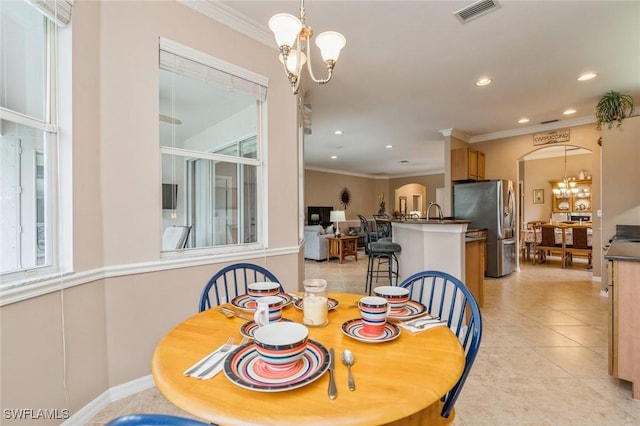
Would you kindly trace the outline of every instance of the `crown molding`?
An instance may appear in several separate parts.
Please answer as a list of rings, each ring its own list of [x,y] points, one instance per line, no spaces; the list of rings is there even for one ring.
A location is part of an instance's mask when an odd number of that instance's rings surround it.
[[[448,137],[452,136],[456,138],[465,142],[469,142],[470,138],[470,136],[466,133],[459,130],[457,130],[453,128],[448,128],[450,129],[443,129],[438,131],[443,135],[443,136]]]
[[[246,35],[276,50],[275,42],[272,33],[267,29],[266,25],[253,20],[238,12],[234,9],[216,0],[178,0],[178,2],[241,33]]]
[[[508,130],[484,134],[485,135],[478,135],[470,137],[468,143],[474,143],[523,135],[569,127],[587,124],[593,124],[595,120],[594,116],[585,116],[572,119],[559,121],[551,123],[543,124]]]
[[[372,179],[387,179],[385,180],[391,179],[413,177],[433,175],[436,175],[444,173],[444,170],[440,170],[427,172],[417,172],[402,174],[389,174],[379,175],[365,174],[346,171],[330,169],[321,168],[309,166],[310,167],[305,167],[305,170],[309,170],[327,173],[337,174],[351,176],[367,178]]]

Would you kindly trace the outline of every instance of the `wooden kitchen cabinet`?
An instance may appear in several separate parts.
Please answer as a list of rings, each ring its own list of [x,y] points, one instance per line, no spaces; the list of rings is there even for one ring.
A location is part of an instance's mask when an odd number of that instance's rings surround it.
[[[479,230],[477,231],[470,231],[466,233],[467,239],[465,243],[465,283],[476,299],[481,308],[484,302],[484,278],[486,267],[486,230]]]
[[[458,148],[451,151],[451,177],[452,181],[457,181],[480,180],[485,179],[485,155],[484,153],[472,148]]]
[[[636,278],[640,275],[640,262],[632,261],[613,260],[608,262],[609,294],[610,301],[609,320],[609,374],[615,377],[632,382],[633,399],[640,399],[640,312],[637,308],[640,304],[640,286]]]

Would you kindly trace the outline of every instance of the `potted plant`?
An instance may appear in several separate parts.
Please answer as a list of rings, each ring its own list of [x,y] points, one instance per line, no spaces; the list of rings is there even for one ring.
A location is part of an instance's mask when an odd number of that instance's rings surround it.
[[[633,110],[633,99],[629,94],[614,91],[610,91],[603,96],[598,103],[595,110],[596,120],[596,128],[601,131],[603,124],[607,124],[609,129],[612,127],[614,122],[617,122],[617,128],[622,124],[622,120],[629,116]]]

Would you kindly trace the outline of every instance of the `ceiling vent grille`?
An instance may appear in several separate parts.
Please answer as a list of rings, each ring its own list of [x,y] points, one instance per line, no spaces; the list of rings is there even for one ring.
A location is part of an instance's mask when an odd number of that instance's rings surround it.
[[[462,23],[468,22],[468,21],[478,17],[498,8],[499,7],[498,3],[494,0],[480,0],[454,13],[458,17]]]

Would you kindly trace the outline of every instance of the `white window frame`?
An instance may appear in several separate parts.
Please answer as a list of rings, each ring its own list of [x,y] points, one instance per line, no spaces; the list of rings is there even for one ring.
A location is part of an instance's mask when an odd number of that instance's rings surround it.
[[[257,167],[257,207],[256,242],[194,248],[186,250],[160,251],[161,258],[172,258],[181,257],[187,254],[191,256],[205,256],[222,257],[229,254],[265,250],[268,246],[268,197],[266,189],[268,185],[267,176],[267,112],[268,102],[266,98],[258,104],[258,109],[256,143],[257,159],[211,153],[194,152],[180,148],[160,146],[159,162],[163,160],[161,155],[166,154],[213,160],[232,163],[239,165],[251,165]],[[264,87],[268,88],[268,78],[233,64],[160,36],[159,41],[159,49],[240,78]],[[159,208],[160,222],[161,228],[158,235],[162,236],[162,209]],[[162,184],[162,167],[160,167],[159,183]]]
[[[71,59],[71,25],[64,27],[43,13],[46,20],[46,66],[45,113],[43,119],[38,119],[0,106],[0,119],[5,120],[45,132],[43,146],[47,154],[45,158],[47,168],[45,209],[46,249],[44,264],[11,272],[0,274],[0,306],[31,297],[47,293],[52,286],[59,286],[58,279],[72,270],[72,229],[73,220],[70,207],[72,198],[71,192],[62,190],[63,187],[70,190],[71,186],[71,134],[60,135],[60,122],[70,122],[71,118]],[[63,207],[68,214],[61,214]],[[65,229],[64,237],[60,229]]]

